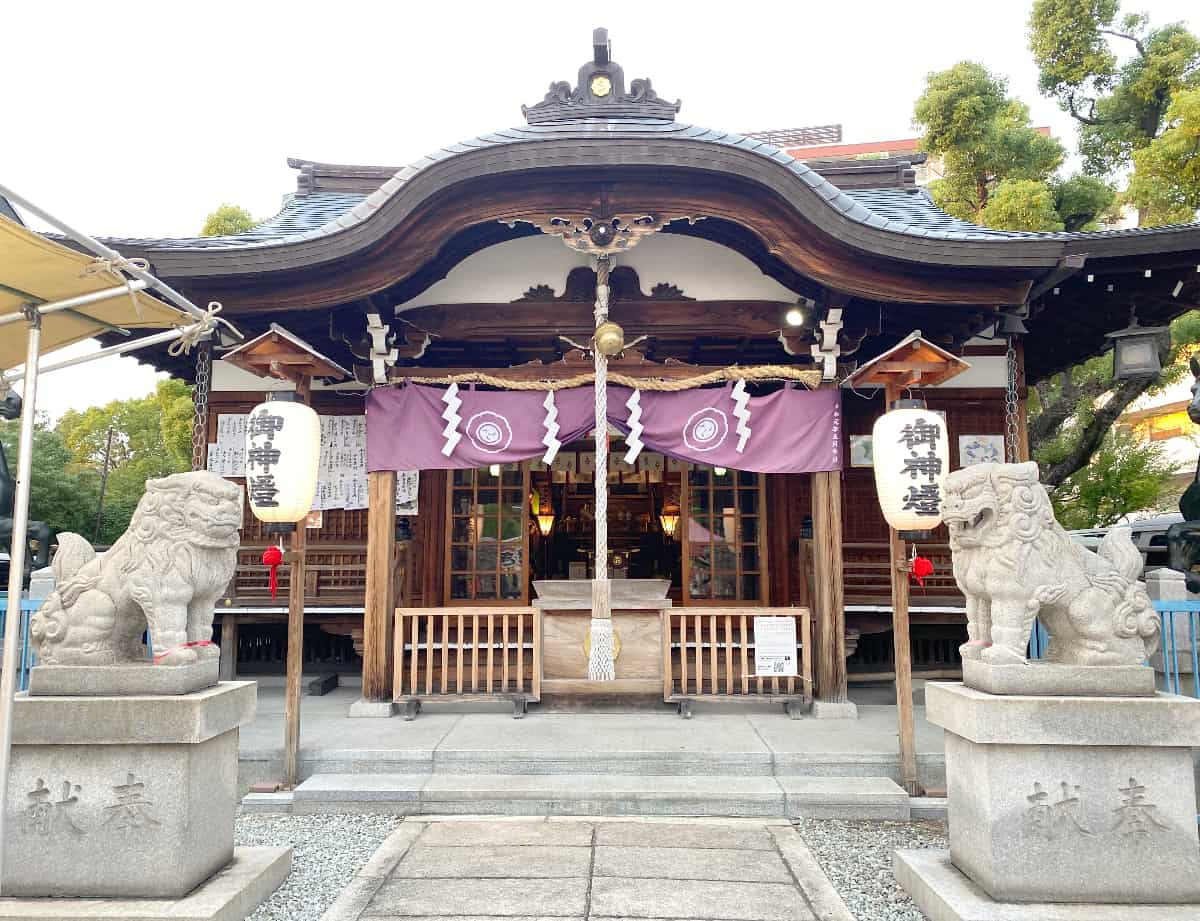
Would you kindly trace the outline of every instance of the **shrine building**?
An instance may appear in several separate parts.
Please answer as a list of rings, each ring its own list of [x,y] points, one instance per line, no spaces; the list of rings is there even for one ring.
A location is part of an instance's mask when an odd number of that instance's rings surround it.
[[[1066,234],[992,231],[942,213],[918,187],[904,158],[803,163],[764,139],[680,122],[675,90],[624,76],[601,29],[575,81],[554,82],[543,98],[525,86],[524,125],[440,147],[405,168],[291,161],[297,184],[278,214],[236,237],[105,240],[198,303],[216,302],[252,343],[180,359],[162,348],[143,360],[197,385],[207,468],[242,481],[245,415],[269,390],[292,389],[273,347],[304,348],[319,358],[309,400],[323,419],[322,479],[308,524],[304,584],[306,669],[362,675],[365,701],[504,696],[519,704],[549,696],[628,695],[672,701],[745,696],[844,702],[848,681],[889,677],[893,669],[890,538],[876,495],[870,432],[885,408],[882,387],[858,387],[849,376],[914,335],[964,366],[943,384],[922,374],[924,358],[875,364],[946,418],[951,469],[988,460],[1027,459],[1026,387],[1105,349],[1134,312],[1141,326],[1160,326],[1200,302],[1200,225]],[[247,510],[239,570],[218,610],[221,642],[247,676],[282,670],[289,570],[280,570],[284,595],[272,600],[262,554],[270,539]],[[913,668],[927,677],[957,676],[966,623],[942,528],[915,545],[934,570],[910,591]],[[593,340],[600,301],[624,334],[607,366],[607,560],[595,560],[597,517]],[[588,679],[590,582],[602,564],[611,578],[615,679]],[[776,678],[755,671],[755,616],[793,617],[798,675]]]

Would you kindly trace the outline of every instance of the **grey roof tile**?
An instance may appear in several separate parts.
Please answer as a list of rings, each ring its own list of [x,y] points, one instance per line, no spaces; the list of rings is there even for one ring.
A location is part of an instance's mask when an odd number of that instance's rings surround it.
[[[743,135],[675,122],[624,120],[617,122],[578,121],[508,128],[444,147],[400,170],[371,194],[323,192],[287,198],[279,213],[243,234],[220,237],[193,237],[153,240],[107,238],[112,245],[135,244],[154,250],[235,250],[276,245],[327,236],[366,220],[416,175],[436,163],[485,147],[563,138],[617,135],[637,137],[651,135],[735,147],[781,164],[851,220],[870,227],[911,236],[955,240],[1072,239],[1166,233],[1186,225],[1079,233],[1033,233],[989,229],[955,217],[937,208],[924,190],[888,189],[840,189],[812,169],[772,144]]]

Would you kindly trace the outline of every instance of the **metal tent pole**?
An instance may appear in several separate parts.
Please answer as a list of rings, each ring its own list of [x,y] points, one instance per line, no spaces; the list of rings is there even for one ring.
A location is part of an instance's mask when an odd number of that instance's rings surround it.
[[[198,318],[206,316],[204,312],[179,292],[147,271],[130,264],[120,253],[60,220],[5,186],[0,184],[0,195],[53,226],[97,256],[114,261],[118,265],[120,270],[144,282],[186,312]]]
[[[0,882],[3,878],[4,855],[7,835],[7,796],[12,738],[12,722],[21,634],[21,601],[27,542],[34,426],[41,330],[41,315],[34,306],[28,306],[27,313],[29,323],[25,381],[22,408],[8,584],[8,604],[5,624],[2,672],[0,676]]]
[[[125,343],[100,349],[95,352],[70,358],[50,361],[40,366],[39,373],[41,374],[85,363],[109,356],[120,355],[146,347],[173,341],[199,332],[203,324],[193,324],[186,327],[173,329]],[[11,384],[23,379],[25,375],[24,369],[3,372],[2,378],[6,383]]]

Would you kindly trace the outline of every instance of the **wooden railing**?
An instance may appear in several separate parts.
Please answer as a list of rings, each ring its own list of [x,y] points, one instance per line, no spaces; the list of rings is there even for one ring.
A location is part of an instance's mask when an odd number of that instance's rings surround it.
[[[448,608],[397,608],[394,638],[394,699],[405,704],[407,720],[416,716],[422,700],[447,699],[461,700],[512,699],[515,717],[523,716],[528,702],[539,700],[542,664],[540,613],[534,608],[519,607],[505,608],[452,607]]]
[[[684,608],[663,610],[662,625],[664,701],[678,703],[681,716],[690,716],[690,701],[722,701],[755,698],[770,699],[784,703],[791,715],[798,715],[801,707],[812,701],[812,628],[810,611],[806,608]],[[798,676],[770,677],[756,675],[754,671],[755,642],[753,626],[755,616],[791,616],[795,618],[799,669]]]
[[[888,543],[884,542],[847,542],[843,544],[844,563],[845,604],[891,604],[891,568]],[[934,574],[926,578],[924,587],[912,586],[910,593],[910,605],[918,614],[921,605],[964,604],[953,575],[950,548],[944,543],[918,543],[918,551],[934,564]]]
[[[351,543],[311,543],[305,550],[305,604],[316,606],[362,606],[364,599],[366,576],[366,545]],[[231,606],[275,606],[287,604],[290,581],[290,566],[284,565],[278,569],[278,587],[276,599],[272,601],[269,589],[269,568],[262,564],[262,554],[267,545],[243,544],[238,551],[237,569],[226,593],[226,599]],[[394,559],[396,598],[403,598],[408,582],[407,576],[408,564],[407,542],[397,543]]]

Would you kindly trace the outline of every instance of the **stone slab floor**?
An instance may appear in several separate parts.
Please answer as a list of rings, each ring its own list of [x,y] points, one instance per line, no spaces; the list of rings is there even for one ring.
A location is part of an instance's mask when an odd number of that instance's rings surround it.
[[[550,819],[462,820],[458,821],[405,821],[385,842],[323,917],[323,921],[378,921],[427,919],[489,921],[528,919],[641,919],[693,919],[697,921],[854,921],[796,832],[789,824],[766,825],[740,820],[650,821]]]

